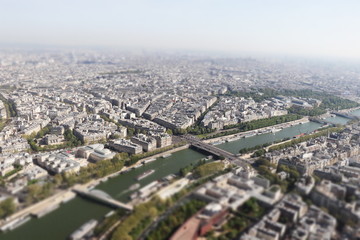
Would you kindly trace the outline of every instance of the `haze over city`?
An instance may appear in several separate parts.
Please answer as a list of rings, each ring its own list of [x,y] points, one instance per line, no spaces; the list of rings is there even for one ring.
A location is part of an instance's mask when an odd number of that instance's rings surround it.
[[[31,0],[27,1],[1,0],[0,13],[0,30],[1,34],[0,43],[5,46],[12,45],[91,47],[113,47],[126,49],[207,51],[234,54],[253,55],[270,54],[281,55],[319,57],[334,57],[358,59],[360,55],[360,49],[357,45],[360,41],[360,33],[359,29],[360,17],[359,13],[360,2],[355,0],[342,1],[338,0],[300,1],[289,1],[285,0],[263,1],[258,0],[244,1],[195,0],[175,1],[155,0],[151,1],[141,0],[123,1],[110,0],[100,1],[91,0],[63,1]]]
[[[359,1],[323,1],[260,0],[236,1],[204,0],[164,1],[66,0],[62,1],[36,0],[21,1],[0,0],[0,240],[286,240],[360,240],[360,61]]]

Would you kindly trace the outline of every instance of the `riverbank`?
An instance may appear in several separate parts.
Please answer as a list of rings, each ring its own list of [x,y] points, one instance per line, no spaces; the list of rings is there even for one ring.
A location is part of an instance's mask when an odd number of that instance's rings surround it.
[[[354,107],[356,108],[343,109],[336,112],[343,113],[349,113],[360,109],[360,107]],[[316,118],[323,119],[330,118],[332,114],[330,113],[332,112],[328,112],[321,115],[317,116],[314,117]]]
[[[230,135],[220,137],[206,140],[203,141],[206,143],[211,143],[224,141],[232,139],[238,140],[236,139],[241,138],[250,133],[257,131],[258,134],[263,134],[262,131],[265,131],[274,129],[283,129],[288,127],[306,123],[310,121],[308,117],[304,117],[304,118],[292,121],[271,126],[248,131]],[[125,172],[129,171],[140,163],[139,162],[132,164],[134,165],[128,166],[123,168],[119,171],[99,179],[95,179],[87,183],[82,185],[82,187],[90,188],[94,188],[101,183],[108,180],[110,178],[116,177],[117,176]],[[188,148],[191,146],[188,144],[183,146],[166,151],[152,156],[141,159],[141,161],[145,161],[156,158],[155,159],[165,155],[171,154]]]
[[[45,211],[50,210],[46,213],[56,209],[59,205],[68,201],[76,197],[76,193],[73,192],[73,187],[65,190],[61,190],[57,192],[53,195],[43,200],[16,212],[4,220],[0,220],[0,228],[9,224],[10,224],[18,219],[23,219],[29,216],[39,216],[43,215]],[[81,185],[77,184],[76,186],[81,188],[86,189],[94,188],[101,183],[106,181],[110,178],[115,177],[125,172],[130,171],[134,167],[140,163],[138,162],[132,165],[124,167],[119,171],[98,179],[91,180],[90,182]],[[141,159],[141,161],[149,160],[153,158],[158,158],[164,155],[168,155],[185,149],[189,148],[190,144],[187,144],[182,146],[159,153],[152,156]]]
[[[332,132],[336,132],[341,130],[345,128],[338,127],[328,128],[323,129],[325,128],[320,127],[317,131],[312,133],[309,135],[305,135],[295,139],[291,139],[282,141],[275,143],[272,144],[266,147],[260,148],[253,151],[247,153],[243,155],[241,155],[241,158],[245,159],[249,159],[253,158],[252,155],[257,151],[262,149],[266,151],[267,152],[271,151],[274,147],[281,145],[288,147],[286,144],[290,144],[293,143],[294,145],[303,142],[310,140],[308,139],[316,138],[322,136],[326,136],[328,133],[328,131]]]
[[[65,203],[76,197],[76,193],[72,192],[72,188],[67,190],[62,190],[51,196],[41,201],[19,211],[8,217],[4,220],[0,220],[0,228],[5,228],[9,227],[9,228],[17,222],[17,220],[24,219],[27,217],[32,216],[41,217],[46,214],[57,208],[60,204]]]
[[[61,198],[61,193],[56,193],[60,195],[53,196],[38,203],[32,206],[29,206],[28,209],[24,209],[19,212],[14,214],[10,219],[15,219],[20,217],[25,216],[29,213],[32,213],[32,209],[37,207],[40,209],[48,209],[57,204],[61,203],[61,201],[56,199]],[[119,171],[98,179],[94,179],[87,183],[80,185],[82,188],[87,189],[95,188],[100,184],[112,178],[114,178],[125,172],[129,171],[136,166],[142,164],[138,162],[133,164],[129,166],[124,167]],[[303,123],[309,122],[309,119],[306,117],[301,119],[290,122],[275,125],[268,127],[261,128],[256,130],[259,134],[261,134],[260,132],[269,130],[274,129],[279,129],[288,127]],[[162,156],[172,154],[179,151],[189,148],[189,144],[182,146],[160,153],[141,159],[141,161],[144,161],[158,158]],[[207,140],[204,141],[209,143],[228,140],[226,139],[240,138],[245,135],[255,131],[255,130],[250,130],[252,131],[243,132],[236,134],[221,137]],[[74,198],[76,195],[72,192],[72,188],[62,191],[64,195],[68,194],[74,194]],[[36,213],[36,211],[33,212]]]
[[[344,113],[348,113],[353,111],[358,110],[360,109],[360,107],[354,107],[356,108],[343,109],[336,112]]]
[[[136,166],[142,163],[139,163],[140,159],[139,161],[129,166],[124,167],[119,171],[111,174],[99,179],[96,179],[92,180],[89,182],[81,185],[81,187],[92,188],[94,188],[101,183],[108,180],[109,178],[113,178],[125,172],[129,171]],[[141,159],[141,161],[147,161],[145,160],[155,159],[165,155],[167,155],[186,149],[190,147],[189,143],[188,145],[187,143],[186,145],[176,148],[160,153]]]
[[[236,140],[256,131],[257,134],[263,134],[262,132],[268,131],[274,129],[280,129],[285,128],[299,124],[309,122],[309,117],[304,117],[304,118],[289,122],[279,124],[254,130],[243,132],[225,136],[220,137],[206,140],[203,142],[209,143],[220,142],[224,142],[227,140]],[[52,207],[51,202],[55,205],[61,203],[61,200],[57,200],[58,198],[61,199],[61,194],[57,193],[57,194],[46,199],[40,202],[25,209],[23,209],[8,218],[12,220],[32,213],[36,214],[37,211],[32,211],[33,209],[40,208],[46,209]],[[89,189],[95,187],[101,183],[106,181],[110,178],[113,178],[125,172],[130,171],[134,167],[140,163],[138,162],[123,168],[119,171],[106,176],[99,179],[95,179],[85,184],[82,184],[81,187]],[[141,161],[144,161],[156,158],[183,150],[189,148],[189,144],[176,148],[141,159]],[[72,188],[67,190],[63,190],[62,193],[65,197],[68,194],[72,194]],[[0,224],[1,225],[5,224],[3,220]],[[7,223],[11,220],[6,220]]]
[[[6,224],[16,219],[28,216],[42,215],[42,211],[50,210],[57,205],[63,203],[65,198],[66,200],[68,195],[77,196],[72,192],[72,188],[68,188],[70,189],[59,191],[54,195],[25,209],[22,209],[6,219]],[[99,179],[95,179],[81,186],[89,189],[90,188],[95,187],[111,178],[114,178],[125,172],[130,171],[135,166],[140,164],[139,161],[144,161],[158,158],[164,155],[172,154],[188,148],[189,148],[189,145],[185,145],[177,148],[171,149],[167,151],[150,156],[142,159],[130,166],[124,167],[119,171],[111,174]],[[297,125],[301,123],[306,123],[310,120],[306,117],[301,119],[290,122],[284,123],[262,128],[256,130],[258,134],[260,135],[264,134],[264,131],[275,129],[287,128],[291,126]],[[239,136],[248,134],[254,132],[255,130],[250,130],[252,131],[243,132],[231,135],[206,140],[204,141],[210,143],[229,140],[240,138]],[[5,221],[1,221],[0,225],[4,225]],[[289,136],[293,136],[298,133],[293,133]],[[266,136],[273,135],[271,134],[265,134]]]
[[[31,234],[37,234],[37,239],[51,239],[51,237],[43,238],[43,234],[61,236],[55,239],[60,240],[65,238],[78,227],[90,219],[95,218],[99,219],[105,215],[110,210],[96,203],[86,201],[76,197],[75,199],[65,204],[60,205],[61,210],[57,210],[40,219],[33,219],[21,227],[4,235],[4,239],[13,240],[24,239]],[[162,169],[140,182],[142,188],[143,187],[158,179],[162,179],[171,173],[176,173],[180,168],[196,163],[192,159],[200,159],[204,157],[189,149],[185,149],[189,146],[184,146],[157,154],[150,157],[144,158],[140,161],[153,158],[158,158],[157,161],[146,163],[142,167],[130,170],[133,166],[141,163],[139,162],[129,167],[125,167],[118,172],[114,173],[102,178],[101,184],[96,188],[107,193],[116,199],[125,202],[129,194],[127,193],[129,186],[138,182],[134,179],[141,173],[150,169]],[[309,122],[304,124],[294,126],[272,134],[263,134],[256,136],[247,138],[243,138],[233,142],[230,141],[219,146],[220,148],[231,152],[233,147],[234,154],[238,153],[239,149],[252,147],[259,144],[270,143],[284,139],[290,138],[301,133],[310,133],[322,126],[314,122]],[[54,222],[59,221],[66,221],[68,226],[62,225],[58,226],[54,226],[50,221]],[[161,158],[162,155],[168,154],[171,152],[172,156],[168,158]],[[115,177],[119,172],[128,170],[128,172]],[[127,195],[121,196],[125,191]],[[271,127],[277,128],[277,124]],[[181,166],[172,167],[180,164]],[[355,114],[359,115],[360,111]]]
[[[254,135],[261,134],[265,134],[261,132],[271,131],[273,129],[283,129],[292,126],[309,122],[310,121],[308,117],[304,117],[304,118],[292,121],[275,125],[248,131],[244,132],[237,133],[230,135],[223,136],[221,137],[204,140],[205,143],[217,143],[217,142],[221,143],[226,141],[230,141],[237,140],[246,136],[253,133]]]

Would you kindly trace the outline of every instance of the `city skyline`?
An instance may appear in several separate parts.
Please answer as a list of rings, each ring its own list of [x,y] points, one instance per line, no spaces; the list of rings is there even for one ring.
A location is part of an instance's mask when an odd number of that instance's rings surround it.
[[[235,55],[276,55],[318,57],[333,57],[359,59],[360,49],[355,47],[360,38],[360,33],[356,31],[360,18],[357,13],[360,5],[357,1],[349,1],[345,3],[338,1],[310,1],[292,2],[279,0],[270,2],[258,1],[229,1],[225,2],[200,0],[196,1],[167,2],[163,1],[107,1],[103,2],[91,1],[63,1],[59,3],[40,0],[30,1],[10,1],[4,0],[0,12],[0,19],[5,23],[0,26],[2,34],[0,45],[7,46],[25,45],[29,46],[108,47],[126,49],[151,50],[173,50],[206,51],[224,53]]]
[[[360,49],[356,46],[360,39],[358,2],[333,0],[303,1],[250,1],[188,0],[173,2],[161,0],[46,1],[42,0],[0,0],[0,115],[0,239],[73,240],[251,240],[360,239]]]

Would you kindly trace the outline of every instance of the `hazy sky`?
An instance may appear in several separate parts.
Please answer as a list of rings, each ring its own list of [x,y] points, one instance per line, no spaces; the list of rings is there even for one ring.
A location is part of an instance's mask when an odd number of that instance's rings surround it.
[[[354,0],[240,0],[84,0],[0,0],[0,43],[22,43],[56,45],[112,46],[157,49],[179,49],[288,54],[319,56],[334,56],[360,58],[360,0]]]

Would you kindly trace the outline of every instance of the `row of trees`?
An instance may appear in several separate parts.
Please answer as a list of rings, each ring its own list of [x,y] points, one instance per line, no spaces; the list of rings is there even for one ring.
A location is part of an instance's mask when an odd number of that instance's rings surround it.
[[[20,165],[16,164],[12,165],[14,166],[14,169],[10,171],[3,176],[0,176],[0,181],[2,181],[12,175],[18,172],[24,168]]]
[[[240,132],[243,132],[239,129],[232,129],[234,130],[230,130],[221,132],[215,134],[211,134],[202,136],[200,136],[200,138],[205,140],[208,139],[217,138],[230,135],[236,134]]]
[[[281,95],[286,96],[290,96],[319,99],[323,102],[318,106],[310,109],[306,109],[298,106],[293,106],[288,109],[289,114],[284,116],[275,117],[257,120],[249,122],[230,125],[224,127],[224,129],[228,129],[237,128],[227,132],[226,131],[215,134],[209,134],[209,136],[205,136],[202,138],[207,139],[225,136],[234,134],[245,131],[248,131],[264,127],[270,126],[299,119],[303,116],[317,116],[325,113],[329,110],[336,110],[353,108],[360,106],[360,104],[353,101],[336,96],[323,92],[317,92],[310,90],[284,90],[278,91],[271,89],[260,89],[247,92],[230,91],[224,95],[229,96],[239,96],[247,98],[251,97],[258,102]],[[195,134],[202,134],[211,133],[211,130],[203,129],[196,129]],[[187,132],[187,130],[178,130],[180,135]]]
[[[223,171],[225,166],[223,162],[211,162],[207,163],[206,159],[202,159],[195,164],[191,164],[185,167],[181,168],[179,172],[180,176],[181,177],[182,177],[186,176],[189,172],[193,172],[195,177],[197,178],[201,178],[215,175],[220,172]]]
[[[169,206],[169,202],[163,201],[157,198],[153,198],[153,199],[145,203],[139,205],[135,207],[134,211],[125,219],[119,225],[114,232],[111,237],[112,240],[130,240],[137,239],[143,230],[150,224],[153,219],[166,210]]]
[[[8,117],[15,117],[17,116],[17,112],[15,103],[13,101],[6,99],[1,93],[0,96],[0,102],[1,100],[4,104],[7,114]]]
[[[260,175],[264,177],[269,180],[271,184],[275,184],[279,185],[282,191],[283,192],[287,192],[291,191],[294,187],[294,185],[297,180],[300,176],[296,169],[285,167],[287,166],[278,166],[277,172],[285,171],[285,172],[289,173],[290,177],[289,178],[285,180],[281,180],[279,176],[275,173],[273,173],[272,169],[276,169],[276,166],[272,164],[266,159],[262,157],[260,157],[253,165]]]
[[[257,145],[253,147],[240,149],[239,152],[240,154],[244,154],[252,152],[255,152],[250,156],[253,157],[258,157],[263,156],[266,152],[265,148],[272,145],[272,144],[279,143],[285,141],[290,140],[290,138],[284,138],[284,139],[276,141],[272,143],[266,143],[261,145]]]
[[[297,120],[302,118],[302,116],[294,114],[289,114],[280,116],[275,116],[273,117],[260,119],[248,122],[243,122],[236,124],[225,126],[224,129],[238,128],[243,131],[248,131],[256,129],[262,128],[279,124]]]
[[[240,123],[232,125],[226,126],[225,129],[229,129],[227,131],[223,131],[215,134],[211,134],[203,136],[202,135],[202,139],[210,139],[215,138],[236,134],[241,132],[253,130],[266,127],[273,126],[279,124],[297,120],[302,118],[300,115],[288,114],[289,115],[277,116],[269,118],[261,119],[248,122]]]
[[[265,212],[265,208],[263,208],[255,198],[251,198],[247,201],[240,207],[239,212],[246,215],[250,217],[256,218],[260,218]]]
[[[194,169],[194,174],[199,177],[203,177],[211,175],[216,173],[224,169],[224,163],[219,161],[217,162],[212,162],[204,164],[199,166]]]
[[[126,155],[121,154],[117,154],[110,160],[105,160],[94,163],[90,163],[87,167],[82,167],[78,173],[70,173],[56,174],[54,177],[55,184],[60,187],[64,188],[73,186],[75,184],[79,183],[81,184],[86,183],[93,179],[100,178],[119,171],[123,168],[124,164]]]
[[[2,119],[0,116],[0,131],[2,131],[5,126],[6,126],[9,121],[10,120]]]
[[[39,201],[51,195],[57,187],[63,188],[67,188],[72,186],[78,183],[83,184],[88,182],[93,179],[100,178],[119,171],[123,168],[125,164],[128,165],[146,157],[183,145],[183,143],[178,143],[180,144],[173,145],[166,148],[155,150],[157,151],[136,155],[130,156],[126,153],[117,153],[112,159],[100,161],[95,163],[90,163],[87,167],[82,167],[78,173],[66,173],[56,174],[53,178],[53,182],[43,183],[36,183],[29,185],[27,189],[28,193],[26,201],[29,204]],[[77,142],[76,137],[71,133],[73,132],[66,131],[64,135],[65,135],[67,140],[71,143]],[[45,135],[46,129],[36,135],[38,136]]]
[[[28,185],[27,187],[26,204],[29,205],[30,205],[37,202],[42,200],[50,196],[54,193],[56,186],[55,184],[51,182],[45,182],[47,183],[40,182],[42,183],[36,183]]]
[[[321,109],[330,109],[334,110],[341,109],[345,109],[357,107],[359,106],[359,104],[353,101],[336,96],[325,92],[313,91],[308,89],[304,89],[302,90],[283,90],[280,92],[282,95],[289,96],[294,96],[306,98],[312,98],[317,99],[322,101],[322,102],[319,107]]]
[[[201,115],[192,126],[191,126],[186,129],[186,133],[188,133],[196,135],[206,134],[211,133],[215,131],[215,129],[212,129],[207,127],[201,126],[201,123],[205,116],[212,108],[218,104],[219,100],[216,100],[214,104],[213,104],[203,113]]]
[[[198,125],[194,125],[196,126],[189,127],[185,130],[187,134],[188,133],[196,135],[206,134],[211,133],[215,131],[215,129],[207,128],[209,127],[205,127]]]
[[[191,162],[191,164],[180,169],[179,173],[181,177],[185,177],[188,173],[193,171],[196,168],[206,163],[206,161],[205,160],[201,160],[196,163],[197,164],[192,164]]]
[[[222,171],[216,173],[212,175],[199,179],[190,184],[170,198],[169,197],[166,201],[162,201],[156,197],[152,198],[149,202],[142,204],[133,211],[131,215],[127,216],[127,217],[119,227],[113,234],[112,239],[116,240],[121,239],[125,239],[129,240],[134,239],[138,239],[139,235],[148,227],[151,222],[150,216],[147,214],[141,214],[137,211],[143,212],[148,211],[153,207],[156,207],[157,212],[156,216],[160,215],[167,209],[172,206],[192,190],[201,185],[220,175],[230,171],[231,169],[229,168]],[[187,215],[189,217],[197,211],[193,211]],[[150,210],[154,212],[155,214],[155,210]],[[202,207],[198,208],[201,209]]]
[[[258,145],[253,147],[247,148],[243,148],[239,150],[239,152],[240,154],[244,154],[255,151],[256,150],[257,150],[267,147],[271,145],[271,143],[266,143],[264,144]]]
[[[72,130],[68,129],[66,129],[64,133],[64,137],[66,141],[66,147],[75,147],[79,146],[83,144],[83,142],[74,135]]]
[[[332,132],[339,132],[343,130],[343,127],[333,127],[325,129],[324,129],[312,134],[303,136],[292,140],[291,141],[276,145],[269,148],[269,152],[279,150],[293,146],[302,142],[308,141],[308,140],[322,136],[325,136]]]
[[[136,154],[132,155],[126,160],[125,165],[128,166],[132,165],[139,161],[141,159],[148,157],[150,157],[157,154],[168,151],[172,149],[186,145],[186,142],[180,142],[176,144],[175,144],[165,147],[156,149],[150,152],[145,152],[140,154]]]
[[[28,205],[39,201],[44,199],[49,196],[54,192],[57,187],[63,188],[67,188],[79,183],[79,184],[83,184],[88,182],[94,179],[100,178],[119,171],[124,167],[125,163],[133,162],[148,156],[147,154],[155,154],[159,152],[151,152],[140,155],[134,155],[135,158],[130,159],[128,153],[117,153],[112,159],[100,161],[95,163],[90,163],[87,167],[82,167],[78,173],[66,173],[56,174],[53,178],[53,182],[41,183],[36,183],[32,184],[27,187],[27,192],[28,192],[26,201]],[[178,145],[168,147],[170,148],[177,147]],[[158,149],[164,151],[169,149]]]
[[[13,198],[8,198],[0,202],[0,219],[1,219],[5,218],[9,216],[16,211],[16,205]]]
[[[301,115],[306,116],[318,116],[326,113],[327,111],[326,109],[318,107],[308,109],[300,107],[301,106],[293,106],[288,109],[288,111],[289,113]]]
[[[95,237],[99,237],[114,225],[120,219],[126,216],[126,210],[120,208],[116,210],[115,213],[108,217],[105,217],[102,222],[99,223],[94,230],[94,235]]]
[[[221,230],[222,234],[216,236],[215,237],[214,232],[210,232],[206,235],[206,239],[211,240],[231,240],[236,239],[236,237],[244,231],[252,222],[244,217],[235,215],[234,215],[222,226]]]
[[[47,134],[51,131],[50,130],[49,127],[45,127],[38,132],[39,133],[34,133],[29,136],[25,136],[32,150],[33,151],[37,152],[42,151],[46,151],[58,149],[69,148],[80,146],[84,143],[74,135],[72,130],[70,129],[66,129],[64,133],[65,143],[56,145],[51,145],[40,147],[37,141],[37,140],[42,138]]]
[[[302,115],[307,116],[317,116],[326,113],[327,109],[334,110],[347,109],[357,107],[360,105],[353,101],[336,96],[325,92],[313,91],[308,89],[294,90],[285,89],[283,90],[276,90],[266,88],[268,89],[263,89],[253,90],[249,92],[239,91],[231,91],[224,95],[231,96],[238,96],[248,98],[253,98],[255,102],[260,102],[280,95],[287,96],[306,98],[312,98],[317,99],[323,101],[320,105],[311,109],[306,109],[299,107],[291,107],[289,110],[290,113]]]

